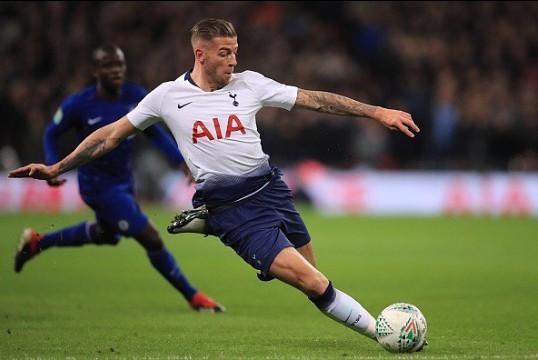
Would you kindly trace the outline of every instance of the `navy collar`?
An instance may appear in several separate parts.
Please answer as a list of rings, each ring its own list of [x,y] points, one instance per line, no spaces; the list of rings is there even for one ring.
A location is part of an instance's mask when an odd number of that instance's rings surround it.
[[[185,73],[184,80],[187,81],[188,81],[193,85],[199,88],[199,87],[194,81],[191,76],[192,69],[190,70]]]

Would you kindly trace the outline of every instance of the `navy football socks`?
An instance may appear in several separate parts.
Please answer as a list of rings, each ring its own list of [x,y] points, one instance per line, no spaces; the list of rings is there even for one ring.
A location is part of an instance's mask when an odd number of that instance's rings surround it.
[[[332,284],[333,283],[329,281],[329,283],[326,290],[325,290],[323,294],[318,297],[309,297],[310,300],[322,311],[329,307],[330,304],[334,301],[336,294],[336,293]]]
[[[161,250],[147,253],[152,265],[158,270],[161,275],[167,279],[169,283],[173,285],[176,289],[180,291],[187,301],[190,301],[197,291],[195,288],[194,289],[180,269],[173,256],[165,247]]]
[[[81,246],[90,242],[87,226],[88,222],[84,222],[65,228],[58,231],[45,234],[42,239],[38,242],[40,250],[45,250],[52,246],[62,247]]]

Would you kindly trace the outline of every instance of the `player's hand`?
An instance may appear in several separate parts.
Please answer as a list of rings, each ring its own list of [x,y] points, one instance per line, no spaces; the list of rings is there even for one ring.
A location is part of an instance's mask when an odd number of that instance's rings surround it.
[[[67,181],[65,178],[56,177],[46,180],[48,185],[52,187],[57,187],[61,186]]]
[[[37,164],[33,163],[8,172],[8,177],[15,178],[19,178],[30,177],[35,179],[44,180],[48,180],[57,177],[58,174],[52,166],[47,166],[43,164]]]
[[[385,126],[393,130],[398,130],[402,132],[408,136],[413,138],[415,135],[412,131],[416,133],[420,132],[420,130],[413,120],[410,114],[399,110],[388,109],[381,107],[377,107],[374,114],[374,118],[379,121]]]

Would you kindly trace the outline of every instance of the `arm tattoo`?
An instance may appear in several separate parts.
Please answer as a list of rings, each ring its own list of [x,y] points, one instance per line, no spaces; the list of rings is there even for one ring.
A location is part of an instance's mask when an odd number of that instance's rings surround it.
[[[297,104],[302,107],[316,111],[321,112],[339,115],[352,115],[362,117],[367,117],[372,118],[375,111],[376,106],[365,104],[344,96],[328,92],[314,91],[310,91],[299,89]]]
[[[122,139],[113,139],[99,138],[101,139],[90,140],[87,145],[84,142],[71,154],[59,163],[59,172],[63,173],[68,171],[88,162],[89,161],[98,157],[109,151],[116,146]]]

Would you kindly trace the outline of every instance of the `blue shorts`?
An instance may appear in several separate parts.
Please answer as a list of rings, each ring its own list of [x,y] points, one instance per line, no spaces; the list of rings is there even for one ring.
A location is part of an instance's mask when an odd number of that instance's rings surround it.
[[[112,186],[103,191],[97,191],[90,193],[82,193],[81,196],[85,203],[94,210],[97,222],[109,231],[130,237],[138,235],[147,225],[149,221],[146,215],[140,209],[136,201],[131,187],[127,186]]]
[[[283,249],[292,246],[296,248],[302,247],[310,242],[310,237],[304,223],[296,209],[289,189],[280,176],[280,172],[277,170],[267,186],[253,196],[234,204],[210,210],[208,220],[210,225],[224,244],[231,247],[248,263],[263,274],[267,274],[274,259]]]

